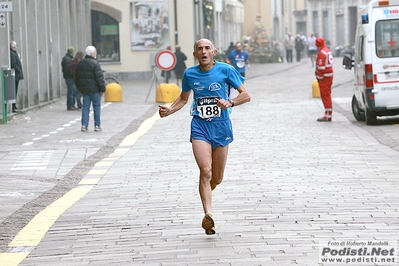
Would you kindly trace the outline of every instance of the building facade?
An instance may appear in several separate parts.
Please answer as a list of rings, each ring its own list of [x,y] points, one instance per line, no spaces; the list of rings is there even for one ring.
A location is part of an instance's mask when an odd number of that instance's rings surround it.
[[[195,63],[192,54],[194,41],[201,38],[209,38],[214,40],[217,49],[222,53],[226,49],[231,41],[240,40],[242,33],[242,26],[244,22],[244,6],[239,0],[162,0],[120,1],[97,0],[92,2],[92,34],[93,44],[97,47],[99,54],[99,59],[104,69],[109,72],[117,72],[122,79],[148,79],[153,75],[154,59],[157,53],[169,46],[174,50],[175,45],[180,45],[182,50],[188,57],[186,64],[190,66]],[[104,27],[115,33],[113,36],[104,34]],[[119,48],[117,53],[112,52]]]
[[[370,0],[254,0],[244,2],[245,14],[246,19],[243,28],[244,33],[248,35],[251,34],[257,15],[260,15],[268,35],[272,41],[282,42],[290,31],[294,36],[302,31],[307,37],[312,32],[326,39],[329,43],[331,48],[338,46],[352,46],[354,42],[359,7],[367,4]]]
[[[45,104],[66,95],[66,88],[61,69],[61,59],[65,54],[68,46],[74,46],[76,51],[83,51],[89,45],[93,45],[97,48],[99,61],[103,69],[109,73],[118,73],[119,80],[152,79],[156,66],[154,58],[158,52],[169,46],[173,49],[177,44],[181,46],[181,50],[188,55],[187,66],[195,64],[192,54],[194,41],[200,38],[212,38],[221,54],[230,42],[241,38],[244,19],[244,6],[240,0],[97,0],[65,0],[61,1],[47,0],[12,0],[13,12],[7,15],[7,28],[0,28],[0,36],[3,53],[0,54],[0,62],[2,66],[9,66],[9,40],[15,40],[19,45],[19,52],[22,58],[25,79],[20,82],[17,98],[18,109],[24,110]]]
[[[5,28],[0,28],[1,50],[0,59],[1,66],[7,66],[9,62],[9,40],[15,40],[19,45],[19,52],[22,58],[25,79],[20,82],[17,103],[19,109],[33,108],[57,99],[66,95],[66,87],[61,70],[61,60],[68,46],[73,45],[76,51],[83,50],[88,45],[95,45],[98,51],[98,58],[104,70],[111,73],[118,73],[119,78],[129,80],[153,78],[156,68],[155,57],[158,52],[170,46],[173,51],[176,45],[180,45],[183,52],[188,56],[187,65],[192,65],[196,63],[192,54],[194,41],[200,38],[211,38],[222,55],[231,42],[243,41],[245,36],[253,34],[255,30],[260,33],[263,40],[282,42],[289,31],[294,35],[302,32],[308,36],[313,32],[329,41],[331,47],[342,45],[353,45],[359,6],[367,4],[368,0],[146,0],[66,0],[62,1],[44,0],[12,0],[13,11],[7,14],[7,24]]]
[[[16,101],[18,108],[22,110],[42,105],[66,95],[66,86],[62,75],[61,66],[62,57],[66,54],[67,47],[71,45],[77,50],[81,50],[85,48],[88,43],[91,43],[90,23],[90,0],[67,0],[63,1],[43,0],[38,1],[12,0],[12,12],[6,13],[6,24],[4,28],[0,28],[0,41],[1,47],[0,60],[1,66],[9,67],[10,61],[9,44],[12,39],[18,43],[18,52],[21,58],[24,77],[20,82]]]

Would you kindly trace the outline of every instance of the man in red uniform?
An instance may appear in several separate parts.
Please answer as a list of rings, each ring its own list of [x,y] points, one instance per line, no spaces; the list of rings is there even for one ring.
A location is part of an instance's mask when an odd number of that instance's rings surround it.
[[[322,117],[317,119],[318,122],[331,122],[332,116],[332,109],[331,88],[333,80],[333,56],[331,51],[326,47],[324,39],[320,37],[316,39],[316,45],[318,49],[318,54],[317,54],[315,74],[319,85],[320,90],[320,94],[323,104],[325,108],[325,115]]]

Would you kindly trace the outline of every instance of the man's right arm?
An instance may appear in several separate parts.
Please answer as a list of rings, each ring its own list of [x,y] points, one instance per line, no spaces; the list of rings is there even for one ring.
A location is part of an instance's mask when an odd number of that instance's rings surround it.
[[[187,92],[182,91],[180,95],[170,107],[164,106],[159,106],[159,114],[161,118],[168,116],[178,111],[185,106],[185,105],[188,101],[189,96],[191,91]]]

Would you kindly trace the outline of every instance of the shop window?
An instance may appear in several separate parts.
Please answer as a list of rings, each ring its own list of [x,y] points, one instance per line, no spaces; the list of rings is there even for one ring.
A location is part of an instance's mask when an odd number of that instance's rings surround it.
[[[92,20],[92,41],[97,50],[98,61],[103,62],[120,62],[120,55],[119,32],[119,25],[118,21],[108,15],[104,13],[92,10],[91,12]]]

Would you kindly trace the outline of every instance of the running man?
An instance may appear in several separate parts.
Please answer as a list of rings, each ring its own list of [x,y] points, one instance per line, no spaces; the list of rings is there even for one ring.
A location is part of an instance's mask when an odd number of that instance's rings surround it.
[[[247,52],[243,49],[242,44],[241,42],[237,42],[235,45],[235,49],[233,50],[228,54],[227,55],[226,62],[230,64],[244,77],[245,77],[246,65],[249,69],[250,67],[249,56]]]
[[[231,66],[225,63],[214,61],[214,56],[218,53],[214,45],[210,39],[201,39],[195,42],[193,56],[198,59],[199,65],[188,68],[183,75],[182,84],[182,91],[179,97],[170,107],[164,106],[159,106],[159,114],[162,118],[170,115],[183,108],[188,101],[191,91],[194,91],[193,100],[190,113],[193,117],[191,123],[191,133],[190,140],[192,144],[193,153],[198,166],[200,174],[199,183],[199,191],[202,204],[205,215],[202,221],[202,226],[207,235],[215,234],[215,224],[212,215],[212,190],[222,182],[228,154],[228,146],[233,140],[233,134],[232,125],[229,115],[229,108],[249,102],[251,98],[250,94],[246,90],[243,84],[244,78]],[[228,87],[233,86],[239,93],[234,99],[229,99],[228,94]]]

